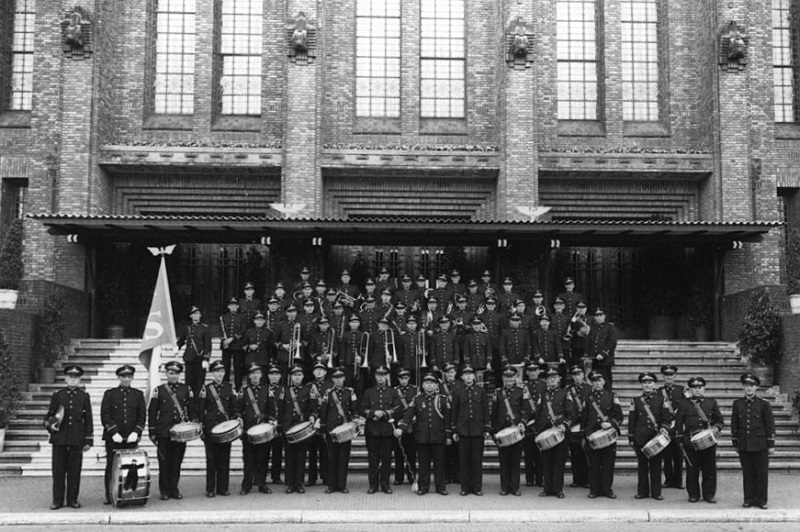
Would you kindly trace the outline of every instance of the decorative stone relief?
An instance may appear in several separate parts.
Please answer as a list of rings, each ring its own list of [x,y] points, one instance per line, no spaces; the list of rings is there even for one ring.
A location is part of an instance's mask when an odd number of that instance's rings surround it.
[[[512,20],[506,30],[506,60],[510,68],[519,69],[530,68],[534,60],[533,51],[533,44],[534,36],[532,27],[519,16],[516,19]]]
[[[298,64],[306,64],[313,63],[316,56],[317,40],[317,32],[316,25],[308,19],[304,12],[299,12],[297,16],[287,22],[287,30],[288,56],[291,62]]]
[[[731,21],[722,31],[720,35],[719,46],[719,63],[723,70],[729,72],[735,72],[742,71],[748,62],[748,56],[749,38],[744,27],[738,25],[735,21]]]
[[[76,6],[72,11],[66,13],[64,19],[61,23],[62,31],[62,48],[65,54],[75,60],[88,59],[93,51],[93,44],[92,23],[88,15],[84,9]]]

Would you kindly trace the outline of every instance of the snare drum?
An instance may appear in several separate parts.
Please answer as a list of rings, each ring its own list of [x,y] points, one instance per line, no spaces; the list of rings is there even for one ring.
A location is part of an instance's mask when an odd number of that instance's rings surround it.
[[[310,421],[306,421],[295,425],[286,431],[285,435],[288,443],[295,444],[302,442],[308,439],[313,435],[315,431],[314,427]]]
[[[542,432],[536,436],[535,441],[536,444],[540,450],[549,450],[564,441],[564,433],[556,427],[553,427]]]
[[[202,433],[202,424],[195,422],[184,422],[174,425],[170,430],[170,437],[172,441],[179,442],[189,442],[199,438]]]
[[[243,429],[241,420],[236,419],[222,422],[213,427],[210,436],[212,441],[219,444],[223,444],[231,442],[240,437],[243,433]]]
[[[646,443],[642,448],[642,453],[649,459],[650,459],[656,456],[669,446],[671,439],[663,434],[659,434]]]
[[[595,432],[587,436],[587,441],[590,447],[594,450],[601,450],[617,442],[617,431],[613,427],[608,429],[603,429]]]
[[[692,436],[690,441],[693,448],[698,451],[707,449],[717,444],[717,437],[715,432],[712,428],[708,428],[697,433]]]
[[[340,444],[348,442],[357,437],[358,433],[358,423],[354,422],[347,422],[331,430],[329,433],[332,442]]]
[[[116,451],[113,456],[111,474],[107,488],[110,493],[113,506],[119,508],[129,506],[142,506],[146,504],[149,497],[150,484],[151,480],[148,457],[145,451],[138,449],[122,449]]]
[[[496,433],[495,437],[498,447],[505,447],[513,445],[523,440],[525,433],[516,426],[505,428]]]
[[[267,422],[263,423],[257,424],[247,430],[247,439],[249,443],[256,445],[266,443],[270,441],[276,437],[278,433],[276,424],[271,422]]]

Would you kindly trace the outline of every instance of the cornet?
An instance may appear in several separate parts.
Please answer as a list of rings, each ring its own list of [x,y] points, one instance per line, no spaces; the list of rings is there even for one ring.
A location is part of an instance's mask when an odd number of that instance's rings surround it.
[[[301,339],[302,325],[299,323],[295,323],[292,330],[292,342],[291,347],[293,354],[293,360],[298,360],[302,361],[301,346]]]

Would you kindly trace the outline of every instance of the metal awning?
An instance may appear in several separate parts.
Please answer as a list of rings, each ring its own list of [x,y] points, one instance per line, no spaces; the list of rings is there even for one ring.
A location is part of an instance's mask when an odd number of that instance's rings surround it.
[[[731,247],[731,243],[761,241],[765,234],[780,226],[781,222],[735,222],[636,220],[548,220],[522,221],[466,220],[435,218],[365,218],[361,219],[198,216],[89,215],[56,213],[27,215],[46,226],[52,235],[76,235],[78,242],[104,241],[117,242],[138,242],[153,245],[161,243],[257,243],[268,237],[272,239],[322,238],[325,244],[422,245],[428,244],[449,245],[497,246],[499,240],[532,244],[571,246],[641,246],[673,243],[688,247],[707,245]]]

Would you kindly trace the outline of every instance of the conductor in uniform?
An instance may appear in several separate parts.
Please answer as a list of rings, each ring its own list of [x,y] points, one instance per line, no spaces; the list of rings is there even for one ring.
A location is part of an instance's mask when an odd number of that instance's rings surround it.
[[[111,504],[111,472],[114,455],[117,449],[129,449],[136,448],[140,440],[145,426],[147,410],[143,391],[130,387],[135,373],[135,367],[128,365],[124,365],[115,370],[120,385],[105,391],[101,404],[101,422],[103,426],[103,439],[105,443],[106,457],[105,484],[106,490],[104,504]]]
[[[149,438],[156,445],[159,465],[159,487],[161,500],[184,498],[179,490],[180,473],[187,443],[172,441],[169,430],[178,423],[197,420],[194,395],[190,387],[178,382],[180,374],[183,370],[183,365],[175,361],[171,361],[165,364],[167,383],[158,386],[152,394],[148,410]]]
[[[380,488],[383,492],[388,494],[392,493],[390,483],[392,451],[394,439],[392,437],[394,419],[402,413],[402,407],[398,392],[388,385],[389,370],[386,366],[380,365],[374,369],[376,385],[365,392],[362,400],[360,409],[362,416],[366,419],[365,432],[369,463],[368,474],[369,488],[367,494],[373,494]]]
[[[236,394],[231,384],[225,380],[226,368],[223,361],[217,360],[208,367],[214,381],[201,388],[198,398],[198,413],[203,429],[206,459],[206,497],[213,498],[217,494],[224,496],[229,496],[229,489],[231,442],[223,443],[215,442],[211,435],[213,428],[221,423],[238,417],[238,402]]]
[[[484,442],[490,433],[491,425],[489,401],[483,386],[475,382],[475,370],[469,366],[464,366],[461,374],[463,385],[453,389],[451,407],[453,434],[453,441],[458,443],[459,473],[462,497],[471,493],[482,496],[482,481],[484,446]]]
[[[638,479],[636,499],[642,499],[651,497],[655,500],[663,500],[661,480],[662,458],[663,452],[649,458],[644,454],[642,449],[651,440],[659,434],[667,436],[672,419],[672,415],[665,405],[663,396],[655,392],[655,384],[657,379],[654,373],[646,372],[639,375],[638,380],[641,384],[643,392],[641,396],[635,397],[629,414],[628,433],[628,438],[635,452],[637,459]]]
[[[762,509],[767,509],[769,456],[775,452],[775,426],[773,413],[769,403],[756,395],[756,390],[760,383],[758,377],[749,373],[741,376],[745,397],[736,399],[733,404],[731,423],[732,444],[738,454],[742,469],[744,498],[743,507],[757,506]]]
[[[49,441],[52,445],[52,474],[53,478],[51,511],[63,508],[66,494],[66,504],[72,508],[81,508],[78,500],[80,485],[83,456],[93,445],[93,422],[90,396],[82,389],[78,388],[84,371],[79,365],[69,365],[64,368],[66,387],[58,390],[52,396],[43,424],[50,435]]]

